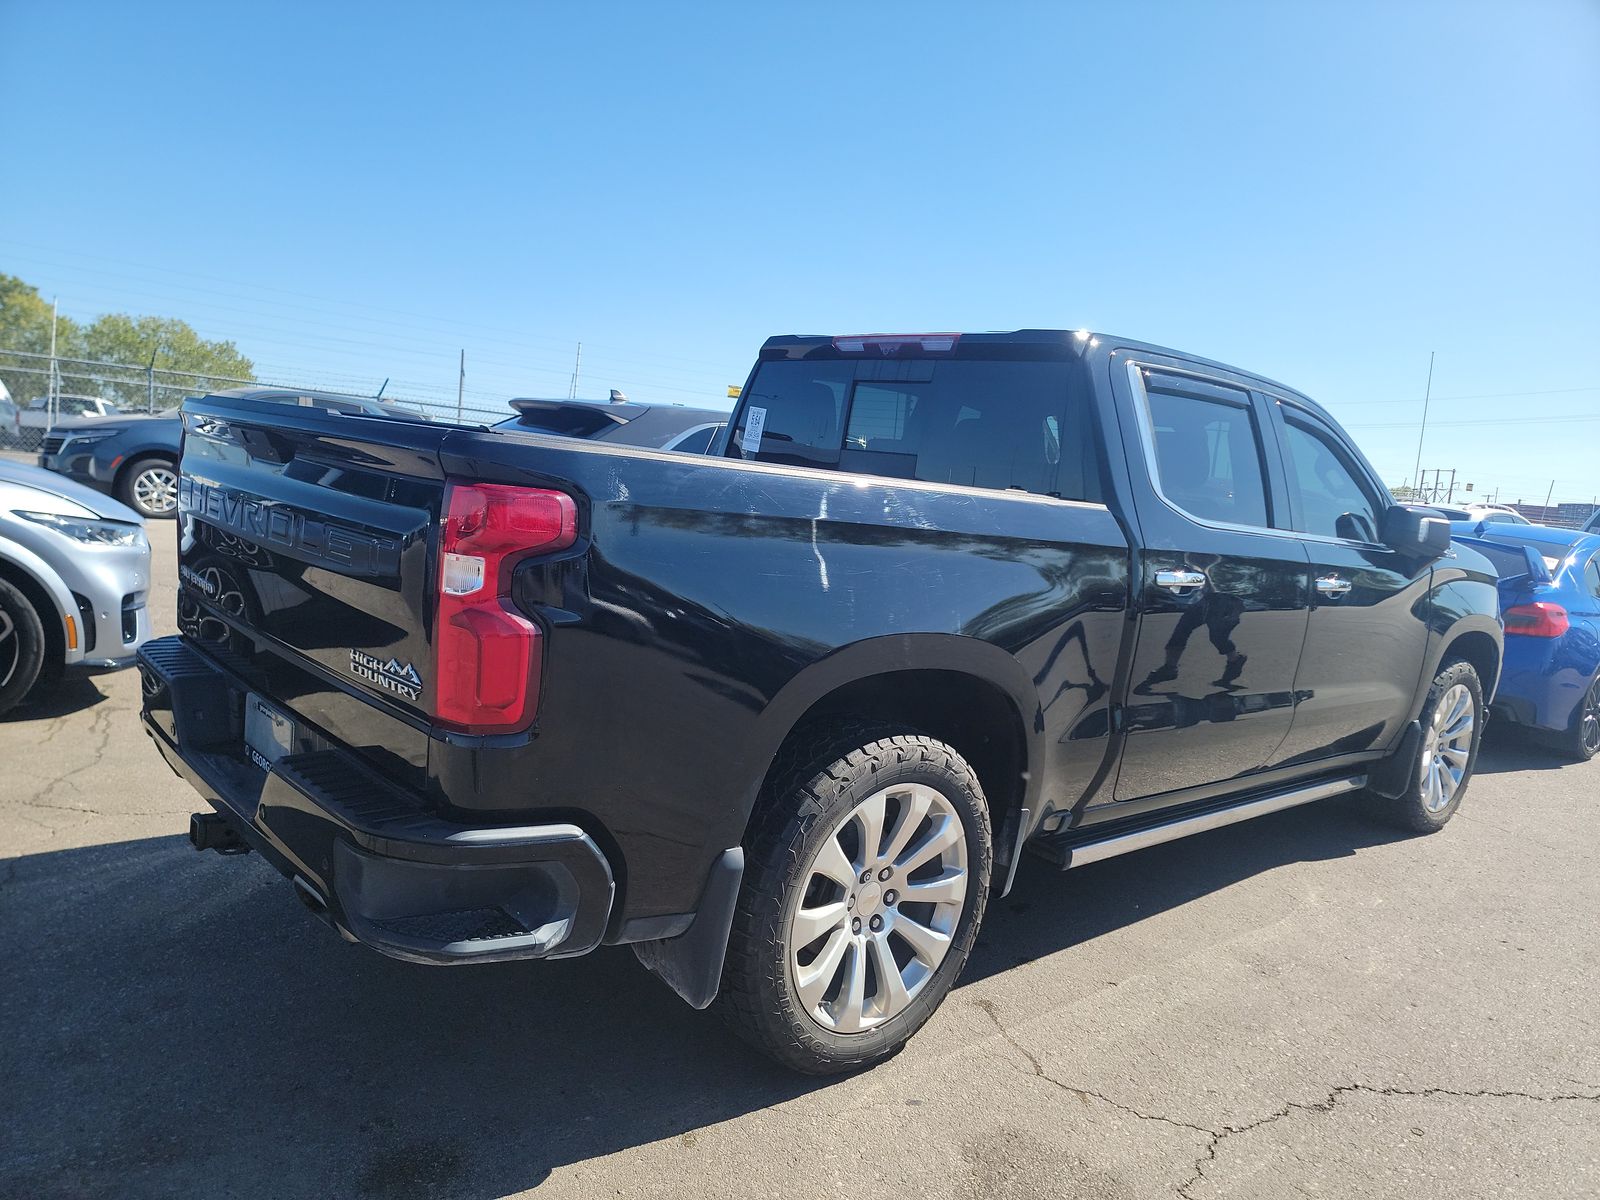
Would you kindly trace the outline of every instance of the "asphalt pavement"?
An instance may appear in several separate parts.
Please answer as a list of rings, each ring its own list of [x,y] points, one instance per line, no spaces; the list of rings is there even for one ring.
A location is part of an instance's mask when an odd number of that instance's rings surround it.
[[[51,702],[0,721],[0,1196],[253,1197],[746,1196],[959,1197],[1569,1197],[1600,1194],[1600,872],[1595,849],[1600,763],[1574,767],[1496,731],[1459,815],[1442,834],[1418,839],[1369,823],[1352,803],[1330,801],[1066,873],[1029,860],[1011,897],[992,906],[969,971],[931,1023],[896,1060],[853,1078],[820,1082],[786,1074],[680,1003],[622,948],[562,962],[441,969],[403,964],[341,941],[300,907],[286,882],[257,858],[194,853],[184,835],[196,799],[166,768],[139,727],[136,672],[73,681]],[[157,631],[172,627],[173,530],[154,523]]]

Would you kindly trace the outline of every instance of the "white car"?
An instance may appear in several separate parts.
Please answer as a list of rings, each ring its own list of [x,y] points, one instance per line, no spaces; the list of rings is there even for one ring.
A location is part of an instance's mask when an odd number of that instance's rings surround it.
[[[150,547],[140,516],[118,502],[64,478],[35,467],[0,460],[0,714],[47,687],[70,669],[114,669],[131,665],[151,630],[147,602],[150,576]]]
[[[1494,524],[1506,523],[1527,525],[1532,523],[1510,506],[1488,503],[1465,505],[1469,520]]]
[[[27,448],[36,449],[42,441],[45,433],[55,422],[69,418],[110,416],[119,414],[122,410],[114,403],[102,397],[76,394],[58,395],[53,419],[47,397],[37,397],[20,411],[16,438]]]

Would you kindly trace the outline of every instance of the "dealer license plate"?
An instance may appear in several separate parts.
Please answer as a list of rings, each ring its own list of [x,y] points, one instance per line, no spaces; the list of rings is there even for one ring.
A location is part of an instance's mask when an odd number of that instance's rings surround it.
[[[295,728],[292,720],[255,694],[249,694],[246,699],[244,728],[246,749],[250,760],[262,770],[269,770],[272,764],[286,754],[292,753],[295,741]]]

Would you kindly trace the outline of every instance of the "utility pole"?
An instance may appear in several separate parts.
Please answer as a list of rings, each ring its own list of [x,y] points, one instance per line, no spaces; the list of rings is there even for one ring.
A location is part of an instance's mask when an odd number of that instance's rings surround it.
[[[1420,476],[1420,465],[1426,428],[1426,424],[1431,396],[1431,377],[1433,372],[1435,352],[1430,350],[1430,361],[1425,392],[1424,407],[1421,430],[1420,430],[1415,472]]]
[[[1544,517],[1548,518],[1551,501],[1553,495],[1553,491],[1555,480],[1552,480],[1550,487],[1547,492],[1547,498],[1544,506],[1545,510]]]
[[[463,414],[464,384],[465,371],[464,364],[464,347],[460,352],[460,362],[458,378],[458,400],[456,418],[458,424],[462,423]]]
[[[581,340],[577,345],[574,370],[569,387],[569,399],[576,399],[581,369]]]
[[[153,349],[147,367],[147,413],[154,414],[154,379],[153,368],[156,355],[156,351]]]

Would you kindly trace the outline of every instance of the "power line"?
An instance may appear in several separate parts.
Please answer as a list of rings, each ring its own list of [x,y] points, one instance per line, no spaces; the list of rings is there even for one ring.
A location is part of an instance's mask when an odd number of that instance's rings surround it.
[[[326,297],[309,298],[303,290],[281,288],[246,280],[233,279],[49,247],[0,238],[0,245],[14,245],[47,253],[90,259],[97,265],[91,267],[55,263],[48,259],[31,259],[26,256],[10,255],[12,259],[75,272],[93,272],[92,277],[119,278],[145,285],[145,277],[106,271],[97,264],[109,262],[160,275],[189,277],[223,285],[225,291],[191,288],[194,293],[240,299],[239,290],[243,288],[282,295],[291,298],[286,301],[261,300],[267,304],[276,304],[303,312],[308,306],[308,298],[319,304],[330,304],[353,308],[362,314],[382,312],[426,322],[426,328],[434,329],[444,324],[481,333],[485,331],[507,335],[523,346],[529,341],[543,341],[562,347],[572,344],[573,338],[555,334],[539,334],[379,306],[363,300],[348,300]],[[724,373],[727,365],[681,355],[656,353],[648,361],[676,361]],[[632,351],[600,344],[591,344],[591,349],[618,351],[625,355]]]
[[[1599,385],[1515,392],[1450,395],[1443,395],[1437,398],[1442,402],[1449,402],[1486,399],[1505,399],[1552,395],[1600,392]],[[1361,405],[1380,405],[1392,407],[1399,404],[1424,403],[1423,399],[1351,400],[1332,402],[1342,407]]]
[[[1430,423],[1435,427],[1501,426],[1518,425],[1580,423],[1600,421],[1600,413],[1585,415],[1571,415],[1544,417],[1509,417],[1434,421]],[[1344,427],[1348,429],[1408,429],[1417,428],[1419,422],[1397,422],[1393,423],[1345,423]]]

